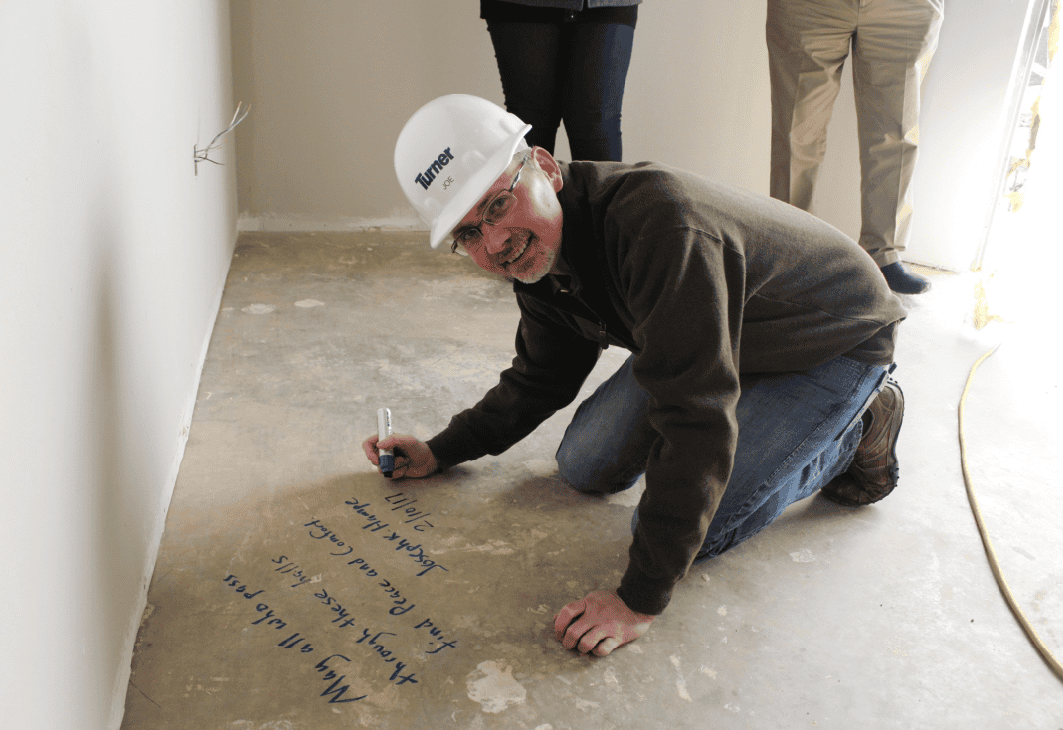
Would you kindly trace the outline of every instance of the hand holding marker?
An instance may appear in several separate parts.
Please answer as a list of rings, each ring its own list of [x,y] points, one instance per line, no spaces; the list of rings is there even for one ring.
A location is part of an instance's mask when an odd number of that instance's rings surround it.
[[[387,478],[421,478],[437,472],[440,467],[429,446],[413,436],[397,436],[393,434],[390,409],[381,407],[378,411],[378,433],[363,441],[362,448],[368,460],[379,467],[380,472]],[[385,441],[393,444],[390,449],[377,446]]]
[[[381,408],[377,410],[378,430],[378,437],[379,441],[383,441],[391,436],[393,432],[390,409],[386,408]],[[388,478],[392,477],[394,469],[394,459],[393,450],[389,449],[379,449],[379,466],[383,475]]]

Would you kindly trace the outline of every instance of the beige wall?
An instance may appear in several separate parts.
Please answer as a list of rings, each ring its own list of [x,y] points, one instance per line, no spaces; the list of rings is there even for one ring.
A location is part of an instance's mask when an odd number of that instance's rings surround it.
[[[0,4],[0,137],[6,141],[0,176],[0,596],[0,726],[14,730],[94,730],[119,727],[131,654],[193,407],[200,370],[236,237],[235,170],[228,147],[215,156],[227,166],[202,165],[194,175],[193,146],[207,143],[232,117],[228,0],[159,0],[148,3],[98,0],[88,3],[6,0]]]
[[[310,5],[279,0],[233,0],[234,85],[236,97],[252,102],[253,112],[238,134],[239,204],[245,227],[308,228],[355,227],[387,222],[399,225],[415,221],[394,177],[392,157],[394,142],[405,120],[424,102],[446,93],[470,93],[504,103],[493,52],[477,0],[396,0],[386,3],[351,3],[347,0],[320,0]],[[624,109],[625,160],[653,159],[709,174],[758,190],[767,191],[769,103],[763,35],[764,7],[743,1],[649,0],[640,11]],[[559,134],[558,157],[568,156],[567,142]]]
[[[424,102],[444,93],[467,92],[502,100],[490,44],[479,19],[477,0],[361,2],[318,0],[312,3],[295,3],[284,0],[236,0],[233,4],[234,89],[237,97],[252,104],[251,116],[238,132],[239,204],[242,214],[259,217],[274,216],[315,226],[359,225],[378,219],[413,219],[395,179],[392,160],[393,142],[405,120]]]
[[[443,93],[464,92],[503,102],[492,49],[476,0],[394,0],[384,3],[319,0],[310,4],[273,0],[233,0],[235,86],[237,97],[253,102],[252,117],[238,133],[239,203],[244,228],[317,229],[416,224],[394,178],[391,151],[405,118],[423,103]],[[766,194],[771,117],[764,35],[765,3],[759,0],[648,0],[641,6],[624,107],[625,160],[660,160]],[[925,163],[917,170],[914,232],[909,259],[955,269],[967,268],[977,248],[992,201],[1006,119],[1001,116],[1027,7],[1033,0],[1002,3],[997,0],[947,0],[943,42],[928,76],[922,140]],[[859,231],[859,169],[851,78],[847,69],[828,135],[829,143],[815,203],[817,214],[855,238]],[[567,157],[567,146],[562,142],[557,156]]]

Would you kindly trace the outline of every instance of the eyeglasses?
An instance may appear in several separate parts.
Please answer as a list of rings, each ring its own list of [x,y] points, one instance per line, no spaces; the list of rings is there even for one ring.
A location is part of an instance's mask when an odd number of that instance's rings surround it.
[[[486,224],[493,226],[498,225],[512,210],[517,200],[512,192],[518,183],[522,168],[530,157],[530,153],[524,157],[518,168],[513,181],[509,188],[498,192],[485,206],[478,222],[474,225],[467,225],[460,227],[452,237],[450,249],[452,253],[467,256],[481,245],[483,241],[482,225]]]

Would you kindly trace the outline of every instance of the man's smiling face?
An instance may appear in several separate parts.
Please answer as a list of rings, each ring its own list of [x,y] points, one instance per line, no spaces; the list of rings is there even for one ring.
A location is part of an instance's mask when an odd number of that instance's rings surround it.
[[[450,237],[484,270],[526,283],[537,282],[553,270],[560,250],[563,215],[557,195],[563,185],[560,170],[556,162],[546,150],[537,147],[521,153],[453,230]]]

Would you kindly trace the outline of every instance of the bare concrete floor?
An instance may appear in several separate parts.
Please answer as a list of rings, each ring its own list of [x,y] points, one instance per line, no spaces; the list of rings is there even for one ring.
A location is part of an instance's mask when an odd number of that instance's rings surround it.
[[[648,635],[602,660],[570,654],[552,639],[552,616],[561,606],[595,588],[615,586],[626,564],[630,517],[637,493],[602,499],[577,495],[556,478],[552,455],[574,408],[561,412],[515,448],[422,481],[389,483],[362,457],[359,442],[375,430],[375,409],[391,407],[398,430],[427,439],[492,385],[511,358],[517,312],[509,287],[456,257],[429,251],[422,234],[255,234],[241,235],[216,328],[136,650],[123,727],[127,730],[321,730],[352,727],[571,730],[620,728],[1063,728],[1063,687],[1028,643],[994,584],[965,496],[956,435],[956,408],[970,364],[1001,337],[1006,343],[980,370],[968,407],[969,453],[979,494],[1007,576],[1034,625],[1057,654],[1063,652],[1063,497],[1053,459],[1060,451],[1054,419],[1063,399],[1037,329],[1014,324],[977,335],[969,323],[972,281],[964,276],[937,275],[932,293],[910,300],[897,360],[908,406],[900,443],[901,485],[893,496],[872,507],[847,510],[816,496],[792,507],[771,529],[690,573]],[[610,348],[586,389],[587,394],[627,356]]]

